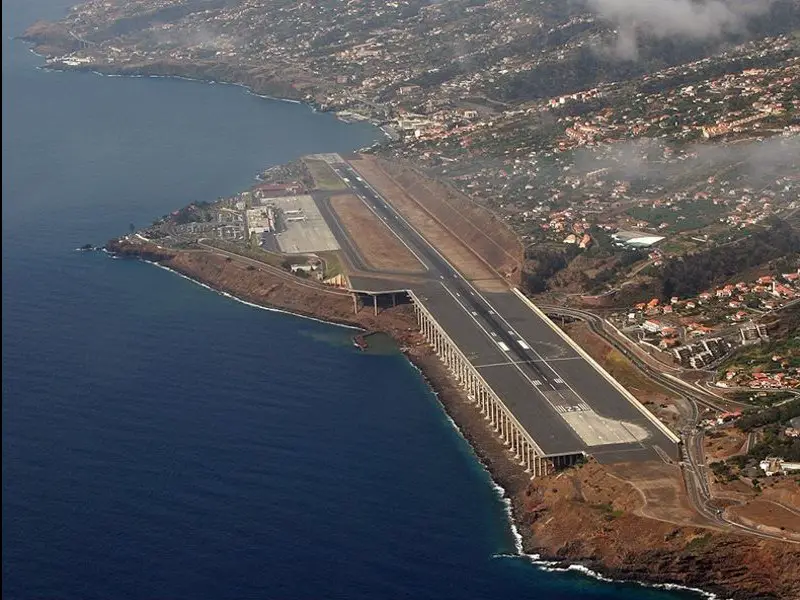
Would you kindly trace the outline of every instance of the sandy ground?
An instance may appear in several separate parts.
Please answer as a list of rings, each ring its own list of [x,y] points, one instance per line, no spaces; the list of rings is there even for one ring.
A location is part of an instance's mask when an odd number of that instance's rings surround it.
[[[746,435],[738,429],[733,427],[726,428],[708,432],[704,438],[704,451],[709,461],[720,460],[738,454],[745,444],[746,439]]]
[[[408,249],[359,198],[351,194],[334,195],[330,201],[338,220],[343,226],[355,244],[362,258],[372,269],[390,272],[398,272],[421,273],[425,271],[424,267]]]
[[[754,526],[762,525],[772,529],[800,534],[800,505],[791,506],[779,504],[768,499],[759,498],[747,503],[746,505],[729,507],[726,512],[732,515],[742,522]]]
[[[750,526],[760,526],[775,533],[782,532],[800,534],[800,485],[790,477],[758,477],[759,488],[754,487],[749,478],[741,477],[732,481],[722,481],[711,472],[709,478],[711,488],[717,504],[725,509],[727,516]],[[728,427],[707,434],[705,441],[705,452],[709,463],[741,454],[746,437],[744,433],[733,427]]]
[[[439,181],[428,178],[400,162],[383,160],[377,159],[378,166],[452,233],[466,245],[472,248],[496,270],[506,277],[518,276],[523,254],[523,247],[516,235],[502,221],[483,207],[476,204],[463,194]]]
[[[606,471],[609,476],[627,484],[638,494],[638,499],[629,495],[624,503],[626,509],[639,516],[682,525],[704,525],[705,521],[692,508],[686,495],[680,467],[656,462],[645,462],[643,463],[619,463],[606,466]],[[606,497],[604,501],[618,501],[613,495]]]
[[[418,203],[381,170],[372,157],[351,161],[351,165],[388,201],[432,244],[468,279],[477,287],[485,291],[503,291],[508,288],[507,284],[465,245],[452,235],[441,225]]]

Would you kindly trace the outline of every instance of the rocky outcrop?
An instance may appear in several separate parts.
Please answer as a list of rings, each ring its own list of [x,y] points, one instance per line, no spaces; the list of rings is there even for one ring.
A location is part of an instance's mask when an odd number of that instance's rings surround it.
[[[112,254],[125,258],[136,258],[153,262],[165,262],[175,257],[176,253],[172,251],[161,248],[153,244],[128,240],[127,238],[119,238],[121,239],[110,240],[105,246],[106,251]]]
[[[19,38],[34,45],[35,52],[44,56],[50,56],[63,55],[78,50],[81,46],[79,40],[70,34],[68,28],[63,23],[39,21],[29,27]]]

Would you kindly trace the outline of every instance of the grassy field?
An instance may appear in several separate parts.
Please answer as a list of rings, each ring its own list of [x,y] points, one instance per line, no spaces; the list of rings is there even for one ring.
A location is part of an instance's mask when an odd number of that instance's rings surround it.
[[[304,159],[305,164],[314,181],[316,189],[326,191],[344,190],[347,186],[336,174],[326,162],[320,160],[308,159]]]
[[[308,255],[292,254],[293,255],[270,252],[260,247],[250,247],[221,240],[205,239],[204,244],[211,246],[279,268],[285,268],[286,261],[289,260],[294,263],[300,263],[310,259]]]
[[[634,218],[647,221],[652,226],[663,224],[669,225],[663,230],[672,233],[698,229],[716,222],[725,209],[723,204],[716,205],[710,201],[695,201],[693,202],[684,202],[679,205],[680,210],[673,210],[674,207],[663,206],[654,208],[650,206],[635,207],[628,210],[627,214]]]
[[[342,274],[346,274],[339,251],[323,251],[316,253],[323,261],[325,265],[324,270],[324,278],[327,279]]]

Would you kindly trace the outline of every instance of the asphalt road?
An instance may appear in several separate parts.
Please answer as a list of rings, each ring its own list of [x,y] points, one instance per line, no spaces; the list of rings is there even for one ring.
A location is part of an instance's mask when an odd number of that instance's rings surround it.
[[[681,432],[682,443],[680,463],[689,499],[696,511],[717,527],[762,538],[799,543],[785,535],[773,533],[729,519],[724,510],[714,505],[714,498],[710,488],[707,462],[704,451],[704,431],[696,426],[700,419],[700,406],[708,407],[720,412],[727,410],[730,406],[721,406],[717,397],[680,380],[666,376],[641,359],[622,342],[604,328],[604,320],[591,312],[561,307],[542,307],[549,314],[559,314],[586,321],[594,332],[602,337],[631,361],[633,365],[645,375],[673,393],[687,400],[690,408],[687,425]],[[748,435],[747,448],[753,443],[753,436]]]
[[[410,286],[491,386],[540,446],[546,454],[566,454],[586,451],[607,462],[650,459],[665,455],[677,458],[677,447],[626,398],[513,293],[482,293],[462,276],[428,241],[345,162],[332,165],[334,170],[426,267],[428,274],[427,282]]]

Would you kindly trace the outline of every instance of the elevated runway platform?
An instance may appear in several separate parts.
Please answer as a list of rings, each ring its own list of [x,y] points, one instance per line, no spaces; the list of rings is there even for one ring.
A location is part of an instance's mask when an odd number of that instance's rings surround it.
[[[473,393],[488,391],[508,410],[507,423],[523,429],[537,455],[552,456],[591,454],[602,462],[662,459],[678,459],[678,439],[630,394],[516,290],[492,291],[475,287],[348,163],[331,158],[329,164],[348,186],[380,220],[383,225],[405,245],[424,266],[425,273],[412,277],[395,273],[361,271],[350,278],[351,290],[370,295],[407,290],[424,312],[424,318],[435,322],[435,339],[447,338],[446,356],[450,365]],[[332,228],[352,264],[365,265],[345,229],[340,226]],[[326,219],[336,219],[334,214],[323,212]]]

